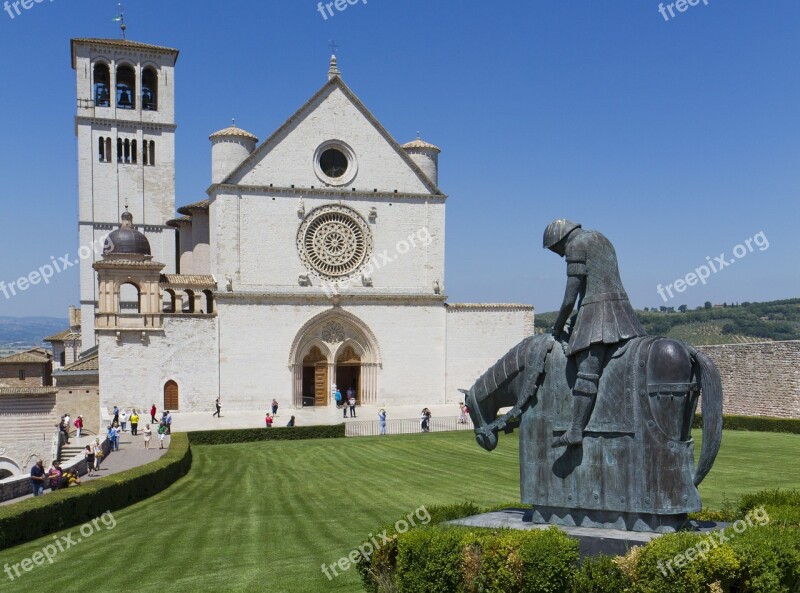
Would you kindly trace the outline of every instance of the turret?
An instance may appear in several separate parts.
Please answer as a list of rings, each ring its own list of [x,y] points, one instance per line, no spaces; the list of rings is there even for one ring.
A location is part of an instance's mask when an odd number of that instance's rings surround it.
[[[238,167],[255,149],[258,138],[252,134],[235,126],[235,120],[232,126],[212,134],[209,138],[212,143],[212,184],[220,183]]]
[[[402,147],[419,168],[421,169],[434,185],[438,186],[438,158],[441,151],[438,147],[422,140],[418,137],[417,139],[402,146]]]

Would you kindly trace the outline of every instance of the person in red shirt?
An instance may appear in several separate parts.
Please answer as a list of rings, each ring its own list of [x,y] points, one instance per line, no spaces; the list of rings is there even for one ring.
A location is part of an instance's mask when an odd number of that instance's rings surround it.
[[[150,411],[151,415],[151,423],[156,424],[157,424],[156,417],[157,409],[155,404],[153,404]]]
[[[74,422],[74,425],[76,429],[77,433],[77,438],[81,438],[81,432],[84,425],[83,423],[82,416],[79,415]]]
[[[268,428],[272,427],[273,423],[273,419],[271,415],[268,412],[265,419],[266,427],[267,428]]]

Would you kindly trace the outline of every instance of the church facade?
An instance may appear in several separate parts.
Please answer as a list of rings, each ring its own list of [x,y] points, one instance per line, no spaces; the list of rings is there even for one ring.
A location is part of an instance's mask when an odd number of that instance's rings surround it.
[[[77,73],[80,225],[81,244],[107,239],[105,252],[80,271],[84,348],[98,347],[101,409],[116,405],[146,409],[155,401],[162,410],[207,411],[218,396],[227,410],[262,410],[273,397],[294,407],[331,405],[331,391],[354,389],[360,405],[433,405],[460,401],[459,387],[468,387],[481,372],[534,329],[532,305],[448,303],[445,290],[445,215],[448,198],[438,187],[439,148],[419,139],[400,146],[347,85],[332,57],[326,83],[279,128],[264,140],[234,125],[211,135],[211,184],[204,199],[175,209],[174,108],[177,50],[124,40],[76,39],[72,41],[73,66]]]

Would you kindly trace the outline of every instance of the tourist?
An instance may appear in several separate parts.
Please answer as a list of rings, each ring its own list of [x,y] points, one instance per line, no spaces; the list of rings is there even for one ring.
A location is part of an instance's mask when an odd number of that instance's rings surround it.
[[[68,413],[64,415],[64,420],[67,430],[67,436],[69,433],[69,431],[71,420],[69,413]]]
[[[215,407],[216,411],[212,415],[212,417],[216,416],[221,419],[220,410],[221,412],[221,402],[219,397],[218,397],[215,402]]]
[[[152,404],[150,412],[151,417],[151,421],[152,425],[157,423],[156,416],[157,412],[157,408],[155,404]]]
[[[62,473],[63,473],[58,462],[57,461],[53,461],[52,465],[48,472],[49,484],[52,492],[59,488],[61,481]]]
[[[464,403],[465,402],[460,402],[459,405],[460,409],[459,422],[461,424],[466,424],[467,422],[467,409]]]
[[[166,433],[167,435],[171,435],[172,414],[168,411],[165,419],[166,421],[166,427],[167,431]]]
[[[148,422],[143,433],[144,441],[144,447],[145,449],[149,449],[149,443],[151,439],[152,435],[152,431],[151,426]]]
[[[288,423],[287,422],[287,427],[295,427],[295,416],[291,416],[291,417]]]
[[[94,451],[92,445],[90,444],[85,447],[84,453],[84,457],[86,464],[88,475],[90,477],[94,476],[95,456]]]
[[[427,407],[422,410],[420,418],[420,422],[421,428],[423,432],[430,432],[430,426],[431,412]]]
[[[127,432],[126,428],[127,420],[128,416],[124,409],[122,410],[119,415],[119,419],[121,426],[122,433],[123,432]]]
[[[379,430],[379,435],[386,435],[386,420],[387,416],[385,410],[381,409],[378,414]]]
[[[73,469],[69,470],[66,470],[63,472],[59,486],[59,488],[68,488],[73,485],[81,486],[81,482],[77,470]]]
[[[115,405],[113,409],[113,413],[112,424],[119,421],[119,408]]]
[[[271,428],[273,424],[273,417],[268,413],[267,413],[265,418],[266,428]]]
[[[137,412],[134,408],[130,417],[131,428],[131,432],[132,436],[136,436],[138,433],[138,429],[139,417]]]
[[[335,388],[334,397],[336,404],[337,408],[343,407],[342,406],[342,395],[341,391],[337,388]]]
[[[356,418],[356,402],[354,390],[350,389],[348,397],[348,406],[349,404],[351,418]]]
[[[103,448],[99,437],[95,437],[95,441],[92,445],[94,454],[94,470],[96,474],[99,470],[100,464],[104,455]]]
[[[80,439],[82,435],[82,429],[84,425],[83,420],[81,415],[78,415],[74,423],[74,425],[76,429],[76,436]]]
[[[43,462],[40,458],[31,470],[31,480],[34,497],[42,495],[44,491],[45,470],[43,468]]]
[[[277,399],[273,398],[271,407],[272,409],[272,415],[273,417],[277,416],[277,414],[279,406]]]
[[[159,436],[160,444],[159,449],[163,449],[164,438],[167,434],[167,425],[165,421],[162,421],[159,426],[157,431]]]

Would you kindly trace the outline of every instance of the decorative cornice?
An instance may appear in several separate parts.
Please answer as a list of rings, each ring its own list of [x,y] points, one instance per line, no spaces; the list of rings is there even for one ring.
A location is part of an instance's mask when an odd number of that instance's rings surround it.
[[[437,306],[443,306],[446,299],[445,295],[423,294],[370,294],[366,293],[358,294],[352,293],[329,295],[322,291],[311,288],[305,292],[288,292],[284,293],[266,292],[217,292],[215,296],[218,302],[231,301],[271,301],[277,303],[291,303],[295,302],[312,303],[319,303],[329,305],[367,304],[372,302],[416,306],[426,305]]]
[[[317,195],[334,199],[346,199],[355,197],[362,198],[380,198],[388,200],[407,199],[423,201],[425,200],[446,201],[448,197],[446,194],[428,194],[380,191],[376,192],[363,190],[359,191],[313,187],[287,187],[259,186],[228,184],[214,184],[207,189],[209,196],[215,196],[220,193],[231,194],[250,194],[257,195],[261,194],[272,195],[291,194],[295,196],[310,197]]]
[[[37,396],[48,395],[57,395],[58,389],[54,387],[21,387],[17,388],[7,387],[0,387],[0,396],[25,395]]]
[[[465,311],[469,310],[474,311],[517,311],[534,312],[535,309],[533,305],[520,304],[488,303],[446,303],[447,310],[460,311]]]
[[[81,116],[75,116],[75,121],[76,125],[80,124],[109,126],[118,130],[124,130],[127,126],[136,130],[140,129],[145,130],[165,131],[164,130],[175,132],[178,126],[173,123],[162,123],[146,122],[139,120],[127,120],[123,119]]]

